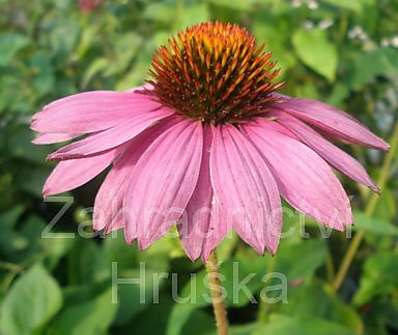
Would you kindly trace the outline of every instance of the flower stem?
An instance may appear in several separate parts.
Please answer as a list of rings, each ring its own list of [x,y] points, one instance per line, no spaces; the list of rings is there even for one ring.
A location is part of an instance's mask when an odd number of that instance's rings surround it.
[[[206,263],[206,268],[208,272],[209,287],[212,299],[213,308],[216,321],[217,331],[218,329],[218,335],[228,335],[228,323],[227,314],[224,302],[223,295],[223,291],[220,280],[220,276],[217,257],[215,252],[211,253]]]
[[[350,266],[363,239],[365,235],[365,231],[361,231],[356,233],[350,244],[348,249],[343,259],[338,272],[332,285],[332,287],[335,292],[339,289],[343,282],[346,276]],[[390,141],[391,146],[390,150],[386,156],[383,164],[379,178],[378,184],[381,190],[383,189],[386,183],[389,176],[390,171],[390,167],[395,156],[395,151],[397,150],[398,142],[398,123],[397,123],[394,130],[392,137]],[[365,215],[368,217],[372,216],[377,204],[379,198],[378,194],[374,193],[370,199],[365,209]]]

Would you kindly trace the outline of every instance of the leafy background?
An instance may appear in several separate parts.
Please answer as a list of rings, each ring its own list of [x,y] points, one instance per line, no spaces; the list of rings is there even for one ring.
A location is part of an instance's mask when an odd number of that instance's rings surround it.
[[[121,235],[116,238],[90,237],[90,211],[101,177],[71,194],[73,203],[52,230],[57,238],[41,238],[42,230],[64,206],[58,202],[42,202],[41,185],[53,166],[44,159],[53,148],[35,147],[30,144],[33,135],[28,127],[30,116],[49,101],[76,92],[95,89],[126,89],[141,84],[146,77],[153,51],[173,33],[192,23],[213,19],[245,24],[272,51],[282,68],[288,94],[319,99],[341,107],[354,115],[379,135],[388,140],[397,120],[398,96],[398,2],[393,0],[334,0],[312,1],[249,0],[167,1],[122,0],[96,1],[95,9],[74,0],[0,0],[0,305],[0,333],[4,335],[49,334],[214,334],[215,330],[210,306],[198,296],[205,288],[197,284],[198,303],[173,303],[170,278],[146,283],[147,304],[139,304],[139,285],[119,285],[119,304],[111,304],[111,262],[118,262],[118,277],[137,277],[140,262],[145,262],[147,275],[161,271],[178,273],[179,297],[195,294],[190,288],[190,274],[196,272],[203,278],[203,264],[192,263],[185,258],[175,235],[161,240],[147,251],[139,253],[135,246],[126,246]],[[347,147],[367,168],[376,180],[382,172],[388,177],[380,198],[374,198],[375,209],[369,209],[371,196],[368,191],[344,179],[345,186],[352,198],[356,219],[354,233],[365,232],[365,238],[339,291],[335,294],[331,284],[350,242],[342,233],[334,232],[329,239],[321,239],[318,227],[311,222],[306,223],[310,237],[301,238],[298,230],[288,238],[283,239],[277,257],[258,257],[233,235],[223,243],[218,256],[223,260],[222,270],[230,287],[232,261],[239,260],[242,274],[254,272],[258,275],[250,282],[250,289],[255,296],[265,284],[260,278],[270,270],[283,272],[288,278],[288,303],[253,305],[243,295],[237,303],[228,305],[233,334],[381,335],[398,333],[397,164],[397,154],[390,153],[391,161],[385,163],[383,154],[376,151]],[[150,303],[153,285],[160,285],[160,304]],[[285,230],[298,226],[298,216],[285,218]],[[76,233],[80,228],[84,237]]]

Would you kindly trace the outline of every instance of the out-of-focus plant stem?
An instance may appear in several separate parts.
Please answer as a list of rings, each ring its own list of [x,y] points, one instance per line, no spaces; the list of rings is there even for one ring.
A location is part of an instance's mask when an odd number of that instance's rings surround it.
[[[365,231],[361,231],[356,233],[350,244],[348,249],[343,259],[339,269],[332,285],[333,290],[336,291],[340,288],[346,276],[358,249],[365,235]],[[383,189],[388,179],[390,171],[391,164],[395,155],[397,149],[398,143],[398,123],[396,123],[394,131],[390,141],[391,148],[385,158],[381,171],[378,182],[378,184],[381,190]],[[373,194],[369,200],[365,210],[365,215],[369,217],[371,216],[376,208],[377,203],[379,198],[379,194]]]
[[[213,308],[215,317],[218,335],[228,335],[228,324],[227,313],[224,301],[222,288],[220,280],[220,274],[219,270],[218,261],[215,251],[210,254],[210,255],[206,263],[206,268],[208,273],[209,287],[210,292],[212,299]]]

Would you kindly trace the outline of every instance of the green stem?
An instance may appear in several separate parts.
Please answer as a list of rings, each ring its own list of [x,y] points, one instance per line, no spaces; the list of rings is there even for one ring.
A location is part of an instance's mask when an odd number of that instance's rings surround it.
[[[358,249],[365,235],[365,231],[361,231],[356,233],[350,244],[341,264],[332,286],[333,290],[336,292],[341,286],[346,276]],[[390,171],[390,167],[396,152],[398,144],[398,122],[396,125],[390,142],[391,146],[390,150],[385,158],[379,178],[378,184],[381,190],[383,189],[388,179]],[[368,217],[372,216],[376,207],[379,198],[378,194],[374,193],[371,197],[365,209],[365,215]]]
[[[215,251],[211,253],[206,263],[206,267],[208,274],[209,285],[209,289],[211,294],[214,313],[217,329],[218,335],[228,335],[228,325],[227,312],[225,306],[223,295],[223,292],[220,280],[220,274],[219,270],[218,261]]]

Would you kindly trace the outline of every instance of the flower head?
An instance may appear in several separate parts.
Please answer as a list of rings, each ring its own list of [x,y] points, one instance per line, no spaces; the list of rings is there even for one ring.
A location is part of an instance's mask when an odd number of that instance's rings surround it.
[[[81,93],[58,100],[48,105],[33,117],[31,128],[39,133],[34,143],[45,144],[74,140],[48,157],[59,162],[45,183],[43,191],[44,196],[65,192],[80,186],[111,166],[109,171],[95,199],[93,225],[96,230],[124,229],[127,242],[137,240],[140,248],[146,248],[168,231],[176,223],[183,245],[190,259],[206,258],[232,228],[259,253],[276,251],[282,226],[281,198],[285,199],[292,207],[335,229],[342,230],[353,221],[349,200],[332,167],[376,191],[377,187],[360,164],[328,139],[386,150],[388,145],[349,115],[319,101],[289,97],[276,93],[281,84],[275,80],[278,73],[269,53],[258,46],[251,33],[236,25],[217,23],[203,23],[189,28],[172,39],[155,53],[151,70],[151,79],[147,85],[126,92],[98,91]]]
[[[181,114],[208,124],[219,124],[245,121],[262,113],[277,98],[271,94],[280,87],[282,83],[273,83],[274,78],[278,75],[279,71],[274,69],[275,65],[271,60],[271,52],[264,52],[264,46],[258,46],[253,36],[245,29],[235,25],[216,22],[217,23],[204,23],[193,26],[180,33],[169,41],[169,45],[160,47],[154,55],[151,72],[153,76],[153,93],[163,104],[171,107]]]

